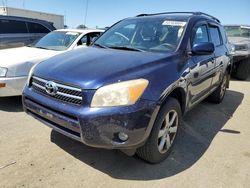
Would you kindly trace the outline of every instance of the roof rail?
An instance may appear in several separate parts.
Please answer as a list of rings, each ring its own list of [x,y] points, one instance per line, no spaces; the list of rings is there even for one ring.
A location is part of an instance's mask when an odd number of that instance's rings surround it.
[[[147,14],[140,14],[135,17],[151,16],[157,15],[168,14],[186,14],[197,15],[201,15],[212,18],[213,19],[219,23],[220,23],[220,20],[216,18],[215,17],[205,13],[201,12],[165,12],[161,13]]]
[[[205,13],[201,12],[196,12],[193,14],[198,15],[203,15],[209,17],[213,19],[219,23],[221,23],[220,20],[215,17]]]

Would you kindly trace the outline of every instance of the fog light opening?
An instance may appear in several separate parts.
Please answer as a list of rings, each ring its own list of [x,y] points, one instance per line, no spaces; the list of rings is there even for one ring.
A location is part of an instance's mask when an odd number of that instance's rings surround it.
[[[124,142],[128,140],[129,136],[125,133],[123,132],[119,132],[118,137],[120,140]]]

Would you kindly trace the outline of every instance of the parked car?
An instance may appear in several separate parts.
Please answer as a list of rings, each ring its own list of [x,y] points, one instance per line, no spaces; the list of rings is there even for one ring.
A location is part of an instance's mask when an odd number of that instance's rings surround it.
[[[245,80],[249,77],[250,73],[250,26],[244,25],[226,25],[225,27],[229,40],[230,43],[234,45],[234,49],[233,62],[234,62],[232,74],[237,78],[241,80]]]
[[[13,96],[17,96],[22,94],[22,90],[27,81],[27,77],[31,68],[36,64],[41,62],[54,56],[74,49],[88,46],[94,38],[99,36],[104,30],[84,30],[66,29],[61,30],[57,30],[50,33],[45,36],[36,43],[32,45],[26,47],[22,47],[10,49],[0,50],[0,60],[1,58],[0,67],[0,97]]]
[[[48,33],[56,29],[53,24],[53,23],[42,20],[26,18],[22,17],[4,16],[0,16],[0,49],[3,49],[17,47],[25,46],[34,42],[38,40]]]
[[[111,149],[119,149],[130,155],[136,154],[150,163],[157,163],[165,159],[170,152],[183,116],[189,110],[207,97],[213,102],[219,103],[223,100],[226,90],[229,85],[229,77],[231,70],[231,64],[226,34],[218,19],[203,13],[178,13],[145,14],[123,20],[117,23],[96,40],[90,48],[75,50],[52,58],[37,65],[31,70],[28,81],[23,93],[23,105],[26,112],[53,129],[67,136],[93,147]]]

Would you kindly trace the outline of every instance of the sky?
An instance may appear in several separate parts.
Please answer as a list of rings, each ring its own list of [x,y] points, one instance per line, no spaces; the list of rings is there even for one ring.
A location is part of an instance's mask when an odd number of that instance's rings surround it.
[[[7,1],[7,5],[11,7],[22,8],[38,11],[64,15],[66,24],[71,28],[75,28],[79,25],[84,23],[86,12],[86,5],[88,1],[88,8],[86,20],[86,26],[90,28],[111,26],[118,21],[124,18],[131,17],[143,13],[155,13],[173,11],[201,11],[212,15],[220,19],[223,24],[246,24],[250,25],[250,0],[178,0],[111,0],[0,0],[1,6],[3,2]]]

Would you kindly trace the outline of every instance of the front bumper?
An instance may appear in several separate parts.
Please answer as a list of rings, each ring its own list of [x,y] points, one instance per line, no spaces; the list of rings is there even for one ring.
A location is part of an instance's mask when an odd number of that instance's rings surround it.
[[[35,92],[31,88],[25,87],[23,95],[23,106],[25,111],[30,115],[57,131],[69,137],[84,143],[89,146],[110,149],[130,149],[140,147],[146,140],[150,133],[156,116],[159,110],[155,102],[144,100],[139,100],[135,105],[123,107],[97,108],[91,108],[87,105],[77,106],[70,104],[59,102],[54,99]],[[129,137],[127,141],[121,141],[117,135],[121,132],[126,133]]]
[[[0,83],[7,85],[4,87],[0,88],[0,97],[18,96],[22,95],[22,91],[25,85],[27,80],[27,76],[22,76],[24,77],[13,77],[9,78],[3,77],[5,78],[0,78]]]

